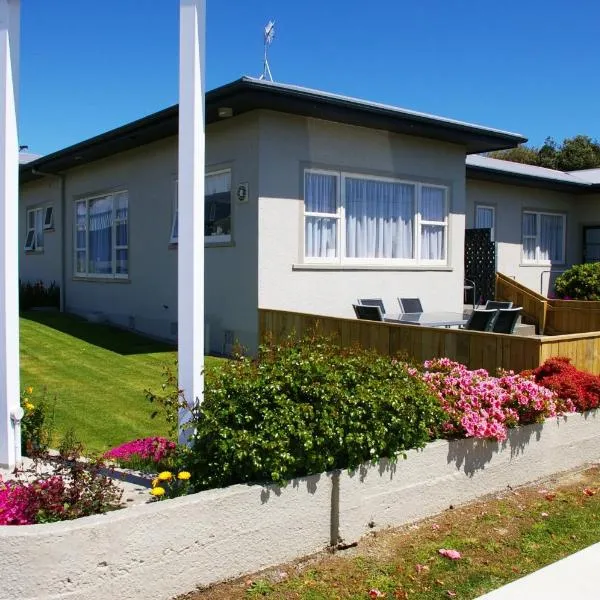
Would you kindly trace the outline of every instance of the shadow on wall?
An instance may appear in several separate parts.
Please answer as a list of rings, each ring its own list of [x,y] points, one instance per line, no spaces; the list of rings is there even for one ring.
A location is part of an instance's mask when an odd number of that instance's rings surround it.
[[[21,313],[21,317],[61,332],[91,344],[122,355],[149,354],[149,353],[170,352],[175,349],[174,345],[161,342],[103,323],[91,323],[77,316],[54,312],[46,312],[29,311]]]

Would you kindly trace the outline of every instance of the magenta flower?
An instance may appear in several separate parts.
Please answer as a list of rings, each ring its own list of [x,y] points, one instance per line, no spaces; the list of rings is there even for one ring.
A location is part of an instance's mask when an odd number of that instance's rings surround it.
[[[168,439],[161,437],[148,437],[127,442],[109,450],[103,456],[108,459],[128,461],[136,456],[142,459],[146,459],[158,463],[171,456],[174,452],[176,448],[176,444]]]

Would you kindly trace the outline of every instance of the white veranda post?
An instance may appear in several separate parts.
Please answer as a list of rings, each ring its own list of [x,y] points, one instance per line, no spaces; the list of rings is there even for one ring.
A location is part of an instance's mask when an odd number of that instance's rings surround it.
[[[0,0],[0,282],[2,286],[0,293],[0,465],[12,468],[20,461],[20,420],[22,413],[20,406],[18,296],[18,148],[17,122],[20,18],[20,0]]]
[[[202,401],[203,391],[204,350],[204,208],[205,136],[204,76],[205,64],[205,0],[180,0],[179,148],[178,171],[178,344],[179,384],[189,407]],[[182,428],[191,416],[189,410],[181,408],[179,416],[179,442],[186,442],[190,432]]]

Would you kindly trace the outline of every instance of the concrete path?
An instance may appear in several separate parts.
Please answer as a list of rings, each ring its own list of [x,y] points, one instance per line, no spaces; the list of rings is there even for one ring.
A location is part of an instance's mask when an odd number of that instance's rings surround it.
[[[600,597],[600,543],[598,543],[496,590],[481,597],[477,600],[591,600]]]

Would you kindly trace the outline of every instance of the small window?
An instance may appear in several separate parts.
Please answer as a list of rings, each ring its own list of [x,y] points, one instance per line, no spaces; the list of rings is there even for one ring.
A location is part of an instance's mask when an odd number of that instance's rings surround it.
[[[35,236],[35,231],[31,230],[27,231],[27,236],[25,246],[25,250],[29,251],[33,251],[35,247],[34,248]]]
[[[545,265],[554,264],[565,264],[565,227],[566,215],[560,214],[525,211],[522,216],[522,257],[524,263]]]
[[[43,225],[44,230],[50,230],[54,229],[53,206],[49,206],[45,208],[44,219],[44,227]]]
[[[27,225],[25,250],[30,252],[35,251],[42,252],[44,247],[44,229],[43,225],[44,221],[44,208],[41,207],[27,210]]]
[[[492,206],[477,205],[475,211],[475,228],[482,229],[490,229],[490,237],[491,241],[495,241],[495,208]]]

